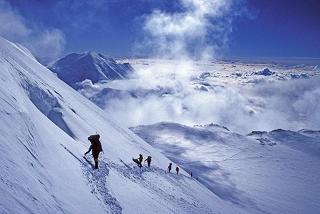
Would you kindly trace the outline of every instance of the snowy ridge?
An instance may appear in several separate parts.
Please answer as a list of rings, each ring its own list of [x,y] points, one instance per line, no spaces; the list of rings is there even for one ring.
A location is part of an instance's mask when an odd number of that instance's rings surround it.
[[[133,72],[133,68],[131,67],[129,63],[118,63],[110,57],[105,57],[104,55],[93,52],[86,52],[81,54],[73,53],[68,55],[58,60],[50,65],[49,67],[53,72],[57,73],[58,77],[71,86],[76,88],[76,83],[78,83],[88,79],[95,83],[102,80],[109,80],[122,79],[126,78]]]
[[[153,146],[158,148],[172,160],[179,164],[188,172],[192,171],[194,177],[222,199],[249,208],[248,213],[297,213],[309,213],[316,214],[319,210],[320,193],[315,190],[320,188],[319,180],[320,176],[319,166],[320,162],[320,138],[319,131],[301,130],[297,132],[280,129],[268,132],[264,131],[255,131],[246,136],[238,134],[213,124],[192,127],[179,124],[162,122],[151,125],[139,126],[131,129]]]
[[[269,145],[272,144],[277,144],[274,142],[280,143],[298,151],[304,152],[308,154],[314,155],[318,157],[320,157],[320,138],[319,131],[307,130],[301,130],[297,132],[292,131],[288,130],[279,129],[268,132],[252,132],[247,136],[254,137],[261,142],[261,144],[265,143],[266,141]]]
[[[93,213],[149,213],[246,213],[246,209],[227,201],[222,200],[182,170],[180,175],[166,174],[165,169],[170,161],[158,151],[125,128],[118,124],[107,114],[60,80],[54,74],[16,46],[0,37],[0,122],[0,161],[2,165],[0,177],[0,213]],[[88,163],[82,156],[89,146],[87,139],[88,135],[96,132],[100,134],[103,147],[105,152],[100,159],[101,168],[97,171],[93,171]],[[140,169],[130,160],[140,153],[153,156],[152,167]],[[87,159],[92,162],[91,157]]]

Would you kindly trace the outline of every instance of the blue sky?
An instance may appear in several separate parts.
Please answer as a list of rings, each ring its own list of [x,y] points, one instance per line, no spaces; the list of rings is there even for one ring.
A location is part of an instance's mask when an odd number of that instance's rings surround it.
[[[247,5],[248,11],[253,11],[255,18],[250,20],[241,18],[234,23],[234,31],[232,34],[232,41],[230,45],[234,49],[230,52],[234,55],[253,56],[280,56],[316,57],[320,57],[320,0],[249,0]]]
[[[41,32],[48,30],[50,34],[53,30],[60,38],[50,38],[49,41],[59,41],[61,47],[53,57],[63,54],[91,50],[115,56],[127,56],[140,54],[136,46],[144,43],[148,38],[148,34],[144,30],[146,18],[156,9],[168,14],[182,13],[185,9],[178,0],[92,0],[88,1],[82,0],[11,0],[6,2],[5,10],[12,10],[27,28],[33,29],[31,35],[42,38]],[[208,26],[205,42],[198,48],[203,48],[203,44],[213,45],[219,47],[215,52],[223,56],[256,57],[320,57],[320,0],[229,0],[232,4],[228,11],[219,16],[209,17],[208,21],[214,24],[218,22],[229,24],[223,31],[223,36],[219,35]],[[188,49],[192,49],[194,44],[197,44],[199,39],[205,39],[196,37],[188,45]],[[34,45],[35,49],[42,46]]]

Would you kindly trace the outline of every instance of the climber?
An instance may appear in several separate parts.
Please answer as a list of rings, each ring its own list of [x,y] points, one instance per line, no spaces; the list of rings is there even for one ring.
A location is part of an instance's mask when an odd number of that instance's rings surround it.
[[[146,160],[145,158],[145,163],[147,160],[148,167],[150,167],[151,162],[151,158],[153,157],[149,156],[148,156]]]
[[[170,172],[172,167],[172,163],[169,163],[168,170],[169,174]]]
[[[88,137],[88,139],[91,143],[91,144],[88,151],[84,154],[86,156],[92,149],[92,155],[94,159],[95,164],[94,168],[97,169],[98,169],[98,161],[99,153],[103,151],[102,148],[100,141],[99,142],[100,135],[96,134],[97,135],[92,135]]]
[[[139,164],[140,169],[142,166],[143,157],[142,154],[139,154],[139,159],[138,157]]]
[[[176,170],[178,176],[179,173],[179,167],[177,165]]]
[[[179,173],[179,167],[177,165],[176,170],[177,176]]]
[[[136,163],[137,163],[137,164],[141,169],[142,165],[143,158],[142,154],[139,154],[139,157],[137,159],[133,158],[132,160]]]

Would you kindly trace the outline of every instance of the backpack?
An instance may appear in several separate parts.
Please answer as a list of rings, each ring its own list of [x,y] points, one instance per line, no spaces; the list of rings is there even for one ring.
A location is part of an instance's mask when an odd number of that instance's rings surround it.
[[[100,135],[96,134],[98,135],[92,135],[88,137],[88,139],[91,143],[92,144],[92,148],[95,152],[99,152],[102,151],[102,147],[100,141],[99,142]]]
[[[91,141],[95,140],[99,140],[100,136],[99,134],[95,134],[97,135],[92,135],[88,137],[88,140]]]

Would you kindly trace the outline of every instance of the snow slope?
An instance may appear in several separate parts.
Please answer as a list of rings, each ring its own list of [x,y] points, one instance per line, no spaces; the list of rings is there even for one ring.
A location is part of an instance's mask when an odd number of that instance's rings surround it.
[[[296,214],[304,213],[313,214],[319,213],[320,207],[320,186],[319,182],[320,178],[320,138],[319,131],[303,130],[297,132],[279,129],[269,132],[256,131],[244,136],[230,131],[225,127],[213,124],[193,127],[181,125],[176,123],[158,123],[153,125],[139,126],[131,129],[152,145],[160,149],[168,158],[182,166],[187,171],[192,171],[195,177],[223,200],[227,200],[235,204],[240,204],[244,207],[250,207],[257,212],[269,213]]]
[[[104,55],[91,52],[80,53],[82,54],[73,53],[68,55],[58,60],[48,67],[56,73],[57,73],[58,77],[71,86],[76,88],[76,83],[81,82],[88,79],[95,83],[102,80],[109,80],[122,79],[126,78],[133,72],[133,68],[131,67],[129,63],[118,63],[113,59],[109,57],[105,57]]]
[[[54,74],[35,60],[28,52],[16,45],[0,37],[0,134],[0,160],[1,164],[0,185],[0,213],[247,213],[250,209],[232,203],[217,196],[182,170],[180,175],[166,174],[165,170],[169,161],[165,156],[128,130],[117,124],[111,116],[99,108],[59,79]],[[82,157],[89,146],[87,139],[89,134],[100,133],[105,154],[100,158],[100,167],[99,171],[93,171],[90,166]],[[152,167],[140,169],[133,164],[131,159],[140,153],[153,156]]]

